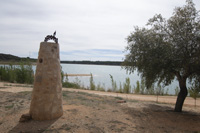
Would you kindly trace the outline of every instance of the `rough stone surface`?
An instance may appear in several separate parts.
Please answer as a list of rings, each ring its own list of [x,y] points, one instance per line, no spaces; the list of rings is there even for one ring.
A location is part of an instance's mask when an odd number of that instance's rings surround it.
[[[30,112],[29,112],[33,120],[50,120],[58,118],[63,115],[62,98],[62,94],[61,73],[60,65],[59,48],[59,44],[55,43],[45,42],[41,42],[40,47],[35,76],[33,92],[32,93],[32,97],[31,101]]]

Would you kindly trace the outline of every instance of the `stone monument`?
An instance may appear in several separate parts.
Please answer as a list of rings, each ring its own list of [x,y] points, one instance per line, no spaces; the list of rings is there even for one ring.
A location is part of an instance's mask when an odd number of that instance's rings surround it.
[[[40,43],[40,47],[37,64],[34,83],[34,87],[33,89],[30,108],[30,112],[29,113],[33,120],[50,120],[58,118],[63,115],[62,100],[62,94],[61,73],[60,61],[59,52],[59,48],[58,39],[55,37],[56,33],[55,31],[53,35],[48,35],[43,42]],[[46,42],[49,40],[54,40],[55,42],[56,43],[50,42]]]

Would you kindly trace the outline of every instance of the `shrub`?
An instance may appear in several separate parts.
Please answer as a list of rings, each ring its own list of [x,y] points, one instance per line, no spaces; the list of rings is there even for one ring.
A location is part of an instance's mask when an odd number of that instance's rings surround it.
[[[32,84],[34,80],[34,74],[31,63],[27,60],[26,62],[20,62],[20,65],[18,66],[13,66],[11,63],[9,66],[5,66],[5,65],[0,67],[0,78],[1,76],[0,80],[5,81],[12,82],[23,83]]]
[[[90,88],[91,90],[95,90],[96,87],[94,82],[93,79],[93,75],[91,73],[90,80]]]
[[[140,82],[138,80],[136,83],[136,88],[134,89],[134,93],[138,94],[140,91]]]
[[[144,79],[141,80],[140,89],[140,93],[143,94],[144,94],[145,90],[145,84]]]
[[[73,83],[66,81],[62,83],[62,86],[66,88],[80,88],[80,85],[76,83]]]
[[[99,91],[105,91],[105,87],[102,86],[101,83],[99,83],[96,88],[98,92]]]
[[[130,78],[128,78],[130,77],[126,78],[126,80],[123,86],[123,92],[128,94],[129,92],[130,94],[131,87],[130,82]]]
[[[116,81],[114,81],[113,77],[110,73],[110,76],[112,88],[111,90],[114,92],[117,92],[117,86]]]
[[[178,86],[176,86],[175,90],[175,94],[177,97],[180,90]]]
[[[192,87],[189,88],[189,93],[190,97],[194,98],[195,102],[195,108],[196,106],[196,101],[197,97],[199,97],[200,96],[199,91],[200,93],[200,88],[199,83],[194,83]]]

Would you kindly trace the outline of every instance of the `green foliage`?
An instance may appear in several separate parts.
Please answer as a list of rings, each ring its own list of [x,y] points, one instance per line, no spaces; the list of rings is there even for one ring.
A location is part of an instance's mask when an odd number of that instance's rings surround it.
[[[175,92],[176,97],[180,91],[179,87],[177,86],[176,85]]]
[[[150,88],[155,82],[162,83],[165,85],[169,85],[175,79],[177,79],[181,90],[178,96],[175,108],[175,112],[181,112],[184,101],[188,93],[186,83],[187,79],[190,79],[190,81],[199,80],[200,76],[200,31],[200,18],[199,11],[197,11],[192,0],[186,0],[186,5],[182,7],[176,7],[172,16],[168,19],[163,18],[161,14],[157,14],[152,18],[148,20],[147,27],[140,28],[136,26],[131,34],[127,38],[127,42],[128,44],[125,50],[127,51],[123,65],[126,70],[130,73],[132,73],[137,69],[138,72],[144,80],[147,88]],[[148,93],[153,93],[153,89],[152,91]]]
[[[65,82],[64,81],[64,71],[62,70],[62,66],[60,66],[61,68],[61,83]]]
[[[110,73],[111,85],[112,83],[112,89],[110,89],[114,92],[118,91],[117,90],[117,86],[116,81],[114,81],[113,77]]]
[[[62,87],[68,88],[72,88],[79,89],[81,88],[81,81],[77,78],[79,77],[76,77],[74,82],[69,82],[67,74],[66,75],[62,69],[62,66],[61,68],[61,82],[62,80],[61,84],[62,82]]]
[[[96,87],[93,79],[93,75],[91,73],[90,80],[90,88],[91,90],[95,90]]]
[[[102,86],[101,83],[99,83],[96,88],[97,88],[97,91],[105,91],[105,86],[104,88],[105,85]]]
[[[123,90],[121,82],[120,83],[120,87],[118,91],[119,93],[123,93]]]
[[[26,62],[20,62],[20,65],[18,66],[14,66],[11,64],[8,66],[1,66],[0,69],[0,80],[5,81],[12,82],[23,83],[32,84],[34,80],[34,75],[31,63],[27,60]]]
[[[145,83],[148,88],[154,83],[158,81],[159,83],[163,82],[164,85],[169,85],[174,79],[176,75],[177,79],[185,81],[184,84],[186,83],[186,78],[195,79],[200,76],[200,70],[199,72],[200,64],[200,38],[199,34],[200,28],[200,17],[199,12],[195,9],[194,4],[191,0],[186,0],[187,5],[180,7],[175,8],[174,12],[172,17],[167,20],[160,15],[156,15],[148,21],[147,26],[149,27],[144,27],[140,28],[136,26],[134,30],[127,38],[128,46],[125,48],[128,53],[125,57],[123,65],[126,70],[132,73],[137,69],[140,74],[145,81]]]
[[[74,88],[79,89],[80,87],[80,85],[76,83],[73,83],[66,81],[62,83],[62,86],[66,88]]]
[[[200,89],[199,88],[191,87],[189,89],[189,96],[195,99],[196,100],[198,96],[199,98],[200,94],[199,96]]]
[[[154,86],[153,84],[150,88],[146,89],[146,94],[153,95],[155,94]]]
[[[134,93],[139,94],[140,92],[140,82],[138,80],[136,83],[136,88],[134,89]]]
[[[124,84],[123,85],[123,92],[128,94],[129,92],[130,94],[131,89],[130,80],[129,76],[127,79],[126,77],[126,80]]]
[[[155,90],[157,95],[165,95],[164,88],[162,88],[162,87],[159,83],[156,88],[156,90]]]
[[[144,79],[141,80],[140,89],[140,93],[143,94],[145,93],[145,88],[146,88],[145,84]]]
[[[33,82],[34,77],[33,79],[33,74],[32,65],[29,63],[31,62],[25,62],[27,63],[21,62],[20,66],[16,68],[16,82],[21,83],[25,83],[32,84]]]
[[[165,95],[169,95],[169,94],[168,91],[169,93],[169,88],[167,88],[165,92]]]
[[[190,97],[194,98],[195,102],[195,108],[196,106],[196,100],[199,96],[200,98],[200,84],[197,80],[196,82],[194,82],[192,87],[189,88],[189,93]]]
[[[194,98],[194,104],[196,108],[196,103],[197,97],[199,97],[200,96],[199,91],[200,93],[200,88],[191,87],[190,89],[189,87],[189,93],[192,98]]]

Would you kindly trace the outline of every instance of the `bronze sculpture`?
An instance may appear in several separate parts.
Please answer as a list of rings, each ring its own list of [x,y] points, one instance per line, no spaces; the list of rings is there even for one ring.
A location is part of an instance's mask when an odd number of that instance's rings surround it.
[[[58,38],[54,37],[56,36],[56,31],[52,34],[54,35],[48,35],[45,37],[44,42],[47,42],[49,40],[54,40],[56,44],[57,42],[58,44]]]

